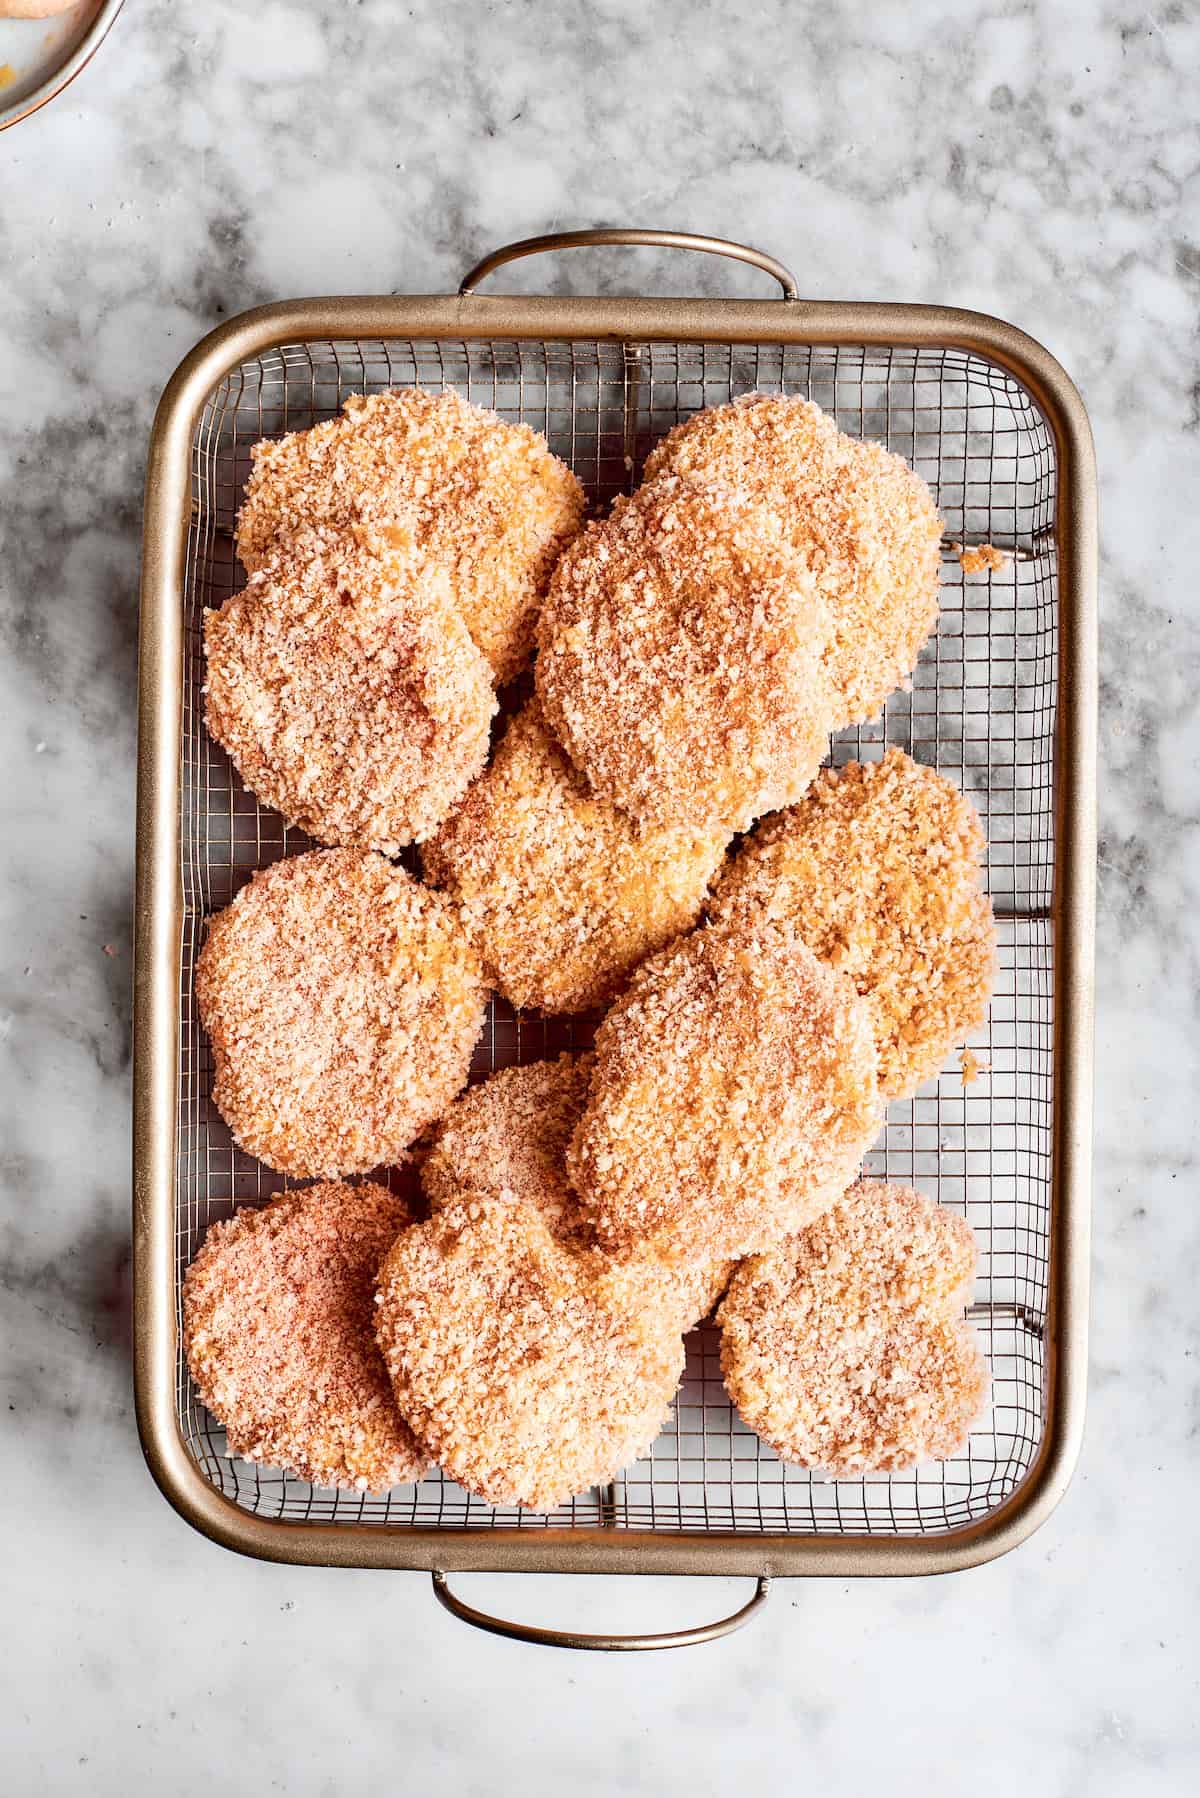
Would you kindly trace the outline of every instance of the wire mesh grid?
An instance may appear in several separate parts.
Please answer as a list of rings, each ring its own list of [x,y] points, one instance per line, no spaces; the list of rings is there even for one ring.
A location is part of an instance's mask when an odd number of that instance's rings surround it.
[[[649,446],[685,415],[751,390],[813,397],[852,434],[877,438],[904,455],[930,481],[946,524],[939,624],[908,689],[894,694],[880,720],[834,738],[832,760],[875,759],[892,743],[950,775],[974,797],[988,831],[988,881],[1000,927],[1000,974],[987,1025],[972,1042],[982,1077],[965,1085],[957,1057],[911,1100],[892,1104],[867,1171],[915,1185],[969,1219],[981,1248],[973,1314],[993,1371],[992,1402],[959,1457],[898,1475],[832,1480],[783,1463],[739,1421],[723,1392],[715,1327],[693,1331],[674,1413],[650,1452],[618,1481],[548,1515],[489,1507],[440,1474],[382,1496],[327,1491],[228,1455],[222,1430],[198,1401],[180,1351],[176,1395],[182,1439],[209,1480],[248,1511],[279,1519],[455,1528],[585,1528],[891,1535],[945,1532],[986,1517],[1011,1495],[1032,1463],[1042,1432],[1050,1209],[1052,1000],[1053,746],[1057,676],[1056,458],[1048,425],[1016,379],[977,354],[952,349],[761,344],[386,340],[289,344],[231,369],[207,398],[193,436],[193,513],[185,559],[181,867],[185,914],[181,961],[176,1204],[177,1286],[210,1222],[289,1184],[237,1149],[211,1103],[211,1053],[194,1011],[193,967],[207,921],[258,868],[310,845],[247,791],[202,725],[201,614],[241,584],[230,538],[254,441],[335,415],[348,394],[400,385],[446,388],[541,430],[576,471],[596,506],[635,483]],[[540,1020],[493,1001],[471,1076],[586,1044],[594,1019]],[[1016,552],[1000,572],[966,577],[951,542],[987,541]],[[412,1175],[391,1171],[388,1184],[412,1193]]]

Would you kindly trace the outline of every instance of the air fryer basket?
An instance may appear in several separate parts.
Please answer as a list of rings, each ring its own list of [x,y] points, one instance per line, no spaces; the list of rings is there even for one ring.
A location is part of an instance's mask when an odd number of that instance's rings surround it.
[[[1090,680],[1095,623],[1091,451],[1078,398],[1046,353],[995,321],[921,308],[810,307],[791,299],[758,303],[468,299],[319,302],[246,316],[200,346],[163,399],[148,498],[144,684],[139,910],[139,1199],[156,1209],[160,1254],[140,1244],[139,1281],[168,1278],[152,1324],[139,1298],[139,1330],[155,1333],[157,1371],[171,1386],[149,1403],[150,1366],[139,1360],[144,1435],[160,1480],[188,1483],[213,1532],[255,1552],[394,1565],[643,1566],[789,1572],[826,1570],[900,1571],[896,1545],[924,1543],[913,1571],[982,1558],[1032,1526],[1070,1470],[1084,1319],[1091,871],[1087,856],[1094,785]],[[409,385],[458,393],[542,431],[600,505],[636,482],[649,447],[689,413],[755,391],[811,396],[847,430],[897,449],[931,483],[945,522],[938,632],[880,721],[837,734],[832,760],[877,759],[891,743],[948,774],[973,797],[988,832],[987,881],[1000,925],[1000,974],[987,1025],[971,1043],[981,1072],[968,1083],[957,1056],[911,1100],[893,1103],[868,1171],[916,1186],[969,1219],[981,1249],[974,1318],[993,1371],[992,1402],[959,1457],[906,1473],[831,1480],[783,1463],[736,1418],[722,1389],[715,1328],[694,1331],[674,1416],[648,1455],[616,1481],[547,1516],[486,1506],[440,1474],[382,1496],[326,1491],[229,1456],[221,1430],[195,1397],[179,1343],[180,1278],[210,1222],[287,1184],[234,1146],[210,1099],[211,1054],[194,1012],[193,967],[206,923],[256,869],[309,844],[248,792],[202,726],[201,616],[241,584],[230,537],[254,441],[335,415],[348,394]],[[587,1043],[593,1021],[525,1017],[494,1001],[472,1076]],[[171,886],[177,938],[151,1021],[147,948]],[[1008,552],[999,572],[964,574],[956,546],[988,541]],[[158,726],[178,718],[170,794]],[[173,612],[178,659],[163,654],[164,612]],[[152,1442],[172,1430],[169,1479]],[[168,555],[169,508],[180,534]],[[146,767],[149,731],[160,771]]]

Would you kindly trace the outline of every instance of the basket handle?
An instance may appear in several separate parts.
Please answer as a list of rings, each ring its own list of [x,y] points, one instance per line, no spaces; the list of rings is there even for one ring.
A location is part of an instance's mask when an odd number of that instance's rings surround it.
[[[737,1631],[766,1603],[771,1583],[767,1576],[759,1576],[754,1594],[738,1611],[712,1622],[689,1629],[659,1633],[622,1635],[586,1634],[518,1623],[498,1618],[469,1606],[450,1589],[444,1572],[434,1570],[432,1577],[434,1595],[442,1606],[454,1616],[480,1630],[507,1638],[571,1650],[614,1652],[656,1650],[690,1646],[712,1641]]]
[[[459,290],[460,297],[470,296],[481,281],[504,264],[532,255],[569,248],[617,245],[630,246],[646,245],[703,252],[727,257],[758,267],[775,278],[782,288],[784,301],[796,301],[800,297],[796,280],[784,263],[753,247],[716,237],[634,227],[584,229],[530,237],[501,247],[482,258],[463,278]]]

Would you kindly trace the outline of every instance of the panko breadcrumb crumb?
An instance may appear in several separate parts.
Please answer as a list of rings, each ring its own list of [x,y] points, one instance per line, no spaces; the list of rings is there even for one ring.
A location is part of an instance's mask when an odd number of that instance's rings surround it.
[[[671,1326],[634,1333],[595,1301],[583,1263],[555,1239],[538,1209],[467,1193],[460,1201],[399,1236],[380,1273],[375,1326],[399,1410],[450,1476],[493,1505],[521,1505],[543,1513],[610,1479],[648,1448],[667,1417],[683,1366],[683,1337]]]
[[[201,1399],[225,1429],[232,1454],[278,1466],[317,1486],[380,1492],[421,1478],[430,1459],[397,1412],[384,1363],[373,1335],[375,1282],[380,1265],[395,1239],[413,1220],[404,1202],[377,1185],[322,1184],[279,1198],[262,1208],[246,1208],[210,1228],[183,1283],[183,1336],[188,1362]]]
[[[988,1370],[973,1333],[961,1315],[975,1271],[975,1247],[968,1224],[918,1193],[898,1186],[863,1181],[803,1232],[739,1266],[720,1309],[722,1368],[728,1393],[743,1420],[785,1459],[844,1478],[869,1471],[900,1471],[926,1459],[944,1459],[958,1451],[987,1398]]]
[[[622,1254],[634,1247],[666,1261],[694,1261],[698,1255],[737,1257],[769,1245],[834,1202],[854,1176],[882,1121],[871,1013],[845,976],[819,963],[789,922],[768,920],[699,929],[646,962],[600,1027],[588,1104],[568,1154],[568,1175],[594,1219],[601,1244]]]
[[[509,725],[490,765],[422,852],[425,877],[454,893],[481,950],[491,983],[516,1007],[551,1013],[586,1011],[611,1001],[641,960],[695,923],[730,836],[724,829],[640,827],[611,804],[593,794],[546,728],[536,699]]]
[[[584,499],[578,480],[530,426],[510,423],[448,391],[436,395],[414,388],[348,398],[340,418],[254,446],[253,465],[237,527],[237,552],[250,572],[261,566],[273,550],[310,528],[359,533],[368,544],[413,543],[446,570],[461,619],[501,685],[515,676],[529,658],[539,603],[554,562],[582,522]]]
[[[586,1259],[586,1272],[598,1301],[637,1328],[643,1318],[657,1331],[667,1315],[684,1331],[708,1315],[726,1286],[734,1263],[702,1254],[693,1262],[674,1267],[632,1252],[620,1261],[598,1247],[592,1222],[568,1182],[565,1165],[566,1148],[585,1107],[594,1057],[567,1053],[551,1061],[500,1070],[462,1096],[437,1125],[422,1171],[422,1185],[434,1212],[461,1202],[464,1192],[478,1191],[504,1202],[526,1204],[540,1212],[557,1241]]]
[[[376,854],[331,849],[301,855],[263,869],[212,922],[196,967],[196,994],[202,1023],[211,1038],[215,1067],[213,1099],[238,1143],[269,1166],[298,1177],[360,1173],[401,1159],[409,1144],[445,1109],[467,1079],[472,1051],[482,1026],[486,999],[481,966],[452,905]]]
[[[592,789],[647,827],[734,830],[802,795],[825,754],[835,701],[825,657],[833,626],[811,576],[766,511],[733,490],[666,477],[617,504],[609,518],[590,527],[565,553],[551,581],[538,626],[537,689],[546,722]]]
[[[484,766],[496,702],[488,669],[451,602],[447,577],[416,552],[373,554],[357,544],[312,534],[294,539],[218,610],[205,613],[206,723],[254,793],[320,842],[397,852],[401,846],[429,835]]]
[[[942,524],[928,486],[901,458],[877,443],[850,438],[818,405],[800,398],[753,394],[694,415],[671,431],[646,460],[645,480],[650,483],[669,475],[691,475],[737,489],[772,514],[811,572],[832,616],[834,637],[830,658],[837,698],[833,729],[878,716],[886,697],[912,673],[922,645],[936,624]]]
[[[990,573],[1000,572],[1006,567],[1010,558],[1004,551],[989,543],[971,546],[960,543],[954,546],[960,563],[965,573],[972,574],[986,571]]]
[[[982,1023],[996,972],[996,929],[991,904],[980,886],[984,833],[974,806],[948,779],[891,747],[881,761],[823,770],[802,802],[762,823],[725,872],[709,909],[713,918],[788,917],[819,958],[848,975],[873,1007],[877,1029],[880,1086],[885,1098],[905,1097],[939,1069],[954,1042]]]

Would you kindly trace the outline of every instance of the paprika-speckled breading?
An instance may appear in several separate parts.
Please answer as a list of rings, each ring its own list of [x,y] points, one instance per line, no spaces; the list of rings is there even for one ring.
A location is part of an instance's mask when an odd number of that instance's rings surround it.
[[[402,1159],[409,1145],[443,1111],[465,1083],[487,1003],[481,966],[452,904],[379,856],[346,849],[313,852],[274,864],[259,873],[212,922],[196,968],[196,997],[215,1060],[213,1098],[239,1145],[275,1169],[300,1177],[359,1173]]]
[[[567,1145],[585,1105],[593,1061],[591,1054],[562,1053],[556,1060],[500,1069],[464,1093],[444,1114],[436,1126],[420,1172],[423,1189],[433,1210],[458,1203],[464,1191],[478,1191],[497,1199],[506,1195],[541,1212],[555,1237],[579,1247],[592,1246],[591,1229],[565,1179],[564,1161]]]
[[[437,395],[410,388],[348,398],[340,417],[253,448],[251,473],[237,527],[237,551],[251,572],[276,548],[312,527],[358,533],[368,545],[414,545],[447,572],[455,607],[499,684],[510,680],[529,659],[540,600],[556,559],[581,524],[585,497],[577,479],[528,425],[511,423],[448,390]]]
[[[233,1218],[212,1224],[184,1279],[182,1340],[200,1397],[225,1428],[231,1453],[280,1467],[318,1486],[378,1491],[421,1478],[430,1459],[396,1410],[389,1379],[373,1333],[375,1284],[379,1267],[396,1238],[413,1220],[404,1202],[377,1185],[320,1185],[286,1195],[261,1208],[242,1207]]]
[[[586,1011],[612,1001],[641,959],[695,924],[730,837],[723,829],[641,827],[610,803],[594,795],[545,726],[536,699],[510,722],[490,765],[422,851],[425,876],[454,894],[481,950],[491,983],[515,1006],[550,1013]]]
[[[609,518],[588,528],[566,551],[552,578],[538,626],[537,688],[546,722],[594,791],[647,826],[734,830],[802,795],[826,752],[835,699],[826,660],[833,624],[811,576],[770,514],[733,489],[666,477],[616,504]]]
[[[599,1029],[588,1104],[568,1152],[568,1175],[594,1219],[601,1244],[621,1254],[640,1244],[643,1253],[674,1261],[694,1260],[702,1247],[711,1256],[739,1257],[769,1245],[833,1203],[854,1176],[882,1121],[871,1013],[848,979],[818,961],[788,921],[767,920],[698,929],[645,963]]]
[[[245,589],[205,616],[206,722],[254,793],[320,842],[394,852],[430,834],[484,766],[496,701],[489,671],[450,600],[446,576],[416,551],[375,554],[349,540],[308,534],[263,564]]]
[[[450,1476],[487,1502],[546,1511],[610,1479],[647,1449],[665,1422],[684,1364],[682,1336],[665,1321],[659,1329],[632,1332],[595,1300],[584,1263],[554,1238],[537,1208],[466,1193],[461,1200],[399,1236],[380,1273],[375,1326],[400,1412]]]
[[[644,468],[647,483],[671,475],[689,475],[730,486],[768,510],[811,572],[832,616],[834,637],[830,659],[837,699],[830,723],[835,729],[876,716],[889,694],[911,675],[923,643],[936,624],[942,523],[929,488],[902,458],[877,443],[848,437],[820,407],[802,398],[753,394],[694,415],[671,431],[653,450]]]
[[[983,1022],[996,968],[996,927],[989,899],[980,887],[983,828],[972,803],[943,776],[892,747],[881,761],[823,770],[801,802],[761,823],[724,874],[709,911],[718,920],[741,916],[789,917],[818,957],[847,974],[875,1009],[881,1090],[888,1099],[910,1094],[940,1067],[954,1043]]]
[[[962,1316],[975,1272],[975,1245],[967,1223],[910,1188],[863,1181],[804,1231],[740,1265],[720,1309],[722,1367],[727,1389],[743,1420],[785,1459],[844,1478],[869,1471],[899,1471],[926,1459],[943,1459],[958,1452],[987,1398],[989,1375],[975,1336]]]
[[[655,1329],[668,1314],[682,1331],[707,1317],[726,1286],[734,1265],[729,1259],[714,1259],[701,1250],[694,1262],[672,1265],[641,1255],[636,1248],[620,1259],[598,1247],[592,1222],[567,1180],[565,1161],[567,1146],[586,1104],[594,1056],[565,1054],[558,1059],[503,1069],[467,1091],[445,1114],[434,1133],[431,1147],[422,1167],[422,1182],[432,1210],[459,1203],[464,1192],[477,1191],[498,1199],[530,1205],[541,1213],[558,1242],[588,1258],[588,1270],[600,1303],[634,1323],[647,1316]]]

